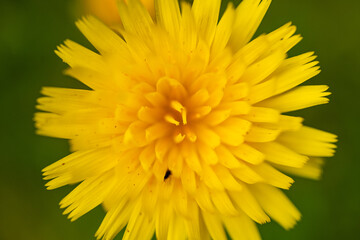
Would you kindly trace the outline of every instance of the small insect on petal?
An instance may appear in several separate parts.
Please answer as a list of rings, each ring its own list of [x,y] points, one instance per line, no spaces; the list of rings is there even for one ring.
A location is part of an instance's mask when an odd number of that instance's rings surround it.
[[[170,170],[167,170],[164,177],[164,181],[168,179],[171,175],[172,174]]]

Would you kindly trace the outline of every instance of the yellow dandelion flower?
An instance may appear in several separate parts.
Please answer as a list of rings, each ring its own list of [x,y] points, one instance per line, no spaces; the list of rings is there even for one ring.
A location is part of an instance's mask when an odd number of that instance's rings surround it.
[[[86,12],[94,15],[104,22],[105,23],[111,26],[120,24],[122,22],[121,21],[117,6],[117,0],[81,0]],[[141,1],[147,9],[151,15],[152,16],[156,15],[155,14],[154,4],[154,0],[141,0]],[[128,1],[126,0],[121,0],[126,2]]]
[[[236,8],[230,3],[222,17],[218,22],[221,0],[195,0],[192,5],[182,2],[180,7],[177,0],[156,0],[156,21],[154,21],[139,0],[129,0],[127,4],[119,2],[119,11],[124,27],[120,36],[91,16],[77,22],[77,26],[99,52],[93,52],[67,39],[55,52],[71,67],[65,72],[91,88],[86,90],[45,87],[41,92],[46,96],[39,99],[37,108],[43,111],[35,114],[37,133],[47,136],[68,139],[73,153],[43,169],[48,189],[54,189],[65,185],[81,183],[59,203],[72,222],[102,203],[107,213],[96,234],[97,239],[112,239],[126,226],[123,239],[150,239],[155,232],[157,239],[226,239],[226,231],[234,239],[261,239],[255,223],[266,223],[273,219],[286,229],[291,229],[300,218],[300,213],[280,189],[289,189],[294,180],[285,173],[318,179],[321,172],[322,158],[334,155],[336,136],[332,134],[301,125],[303,118],[284,114],[288,112],[327,103],[328,86],[298,86],[318,74],[320,70],[312,52],[289,58],[286,53],[302,39],[299,35],[294,35],[296,28],[289,23],[272,32],[251,40],[270,4],[270,0],[245,0]]]

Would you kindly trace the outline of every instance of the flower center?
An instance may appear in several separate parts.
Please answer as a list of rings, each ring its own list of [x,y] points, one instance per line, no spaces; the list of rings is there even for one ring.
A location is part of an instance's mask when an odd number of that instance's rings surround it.
[[[178,101],[174,100],[170,102],[170,111],[169,113],[165,115],[165,120],[170,123],[176,125],[174,126],[187,125],[187,109]]]
[[[189,113],[188,110],[180,101],[176,100],[172,100],[169,105],[168,107],[167,114],[165,114],[164,118],[166,122],[170,123],[173,127],[173,138],[176,143],[180,143],[186,139],[184,138],[186,138],[192,142],[196,141],[197,137],[193,131],[192,132],[188,122]]]

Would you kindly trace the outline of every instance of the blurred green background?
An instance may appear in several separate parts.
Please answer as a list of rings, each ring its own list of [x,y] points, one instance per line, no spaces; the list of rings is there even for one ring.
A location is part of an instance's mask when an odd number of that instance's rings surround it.
[[[105,214],[100,206],[72,224],[64,215],[57,204],[73,187],[66,187],[52,191],[46,191],[41,175],[41,169],[68,154],[67,141],[35,136],[32,118],[36,99],[42,85],[73,87],[82,85],[61,74],[66,66],[53,52],[56,46],[67,38],[89,45],[76,29],[74,23],[77,17],[73,0],[52,1],[38,0],[0,0],[0,62],[1,92],[0,96],[1,112],[0,124],[1,128],[0,140],[1,152],[0,183],[0,240],[71,240],[94,239],[93,235]],[[305,38],[289,55],[293,55],[308,51],[314,51],[318,54],[323,72],[311,81],[312,84],[328,84],[332,93],[330,104],[304,110],[295,114],[307,117],[305,124],[339,134],[339,139],[337,155],[326,162],[322,181],[314,181],[297,178],[288,195],[302,212],[303,218],[293,230],[285,231],[274,222],[260,227],[261,234],[265,239],[360,239],[360,159],[357,152],[360,142],[359,110],[360,68],[360,1],[356,0],[335,1],[331,0],[274,0],[258,32],[269,32],[289,21],[298,26],[298,32]]]

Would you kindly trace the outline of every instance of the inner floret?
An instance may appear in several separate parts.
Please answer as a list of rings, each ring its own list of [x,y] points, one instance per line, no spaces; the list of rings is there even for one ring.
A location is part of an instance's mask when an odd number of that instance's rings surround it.
[[[164,117],[165,121],[173,125],[174,125],[174,130],[173,134],[174,140],[177,144],[178,143],[182,142],[187,137],[190,141],[195,142],[196,140],[196,135],[191,131],[189,126],[188,123],[188,111],[186,107],[182,105],[179,101],[175,100],[171,100],[169,106],[168,111]]]

